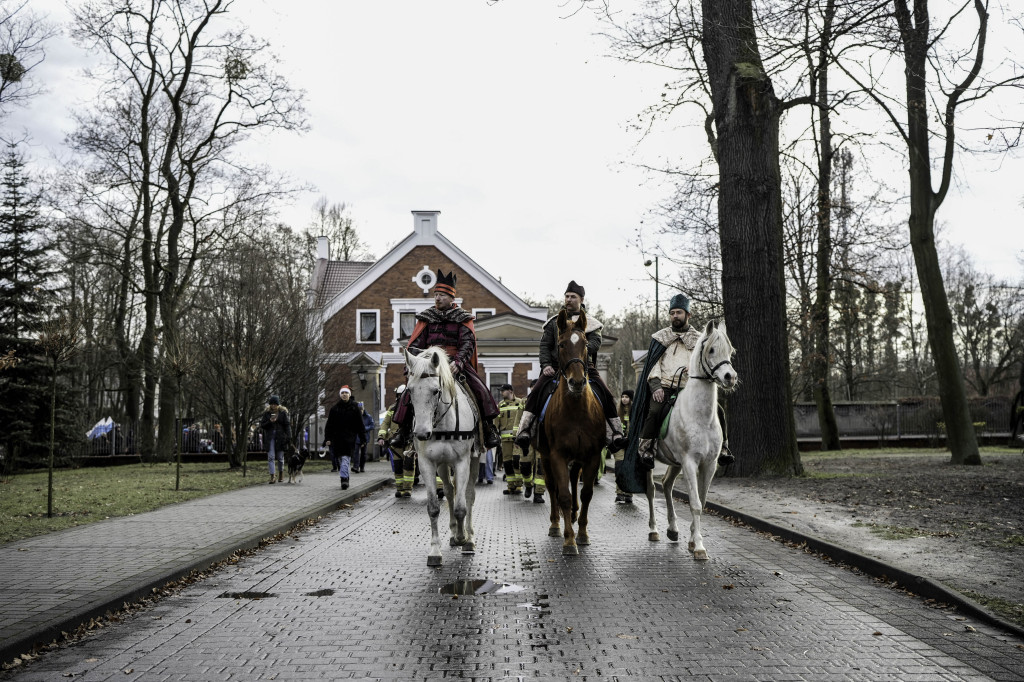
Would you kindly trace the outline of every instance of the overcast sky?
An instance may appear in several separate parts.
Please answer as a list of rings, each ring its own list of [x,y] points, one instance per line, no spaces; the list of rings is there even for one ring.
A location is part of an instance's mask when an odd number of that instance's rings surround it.
[[[670,192],[666,182],[639,169],[639,165],[659,166],[666,159],[698,160],[707,153],[699,131],[676,121],[643,143],[628,124],[661,93],[665,73],[622,63],[608,57],[608,43],[587,11],[569,17],[571,7],[556,0],[506,0],[490,6],[485,0],[393,0],[386,3],[348,0],[239,0],[234,7],[253,32],[270,40],[281,60],[279,69],[306,91],[311,131],[303,135],[280,133],[251,144],[248,155],[317,188],[281,211],[281,219],[299,228],[307,225],[317,196],[348,203],[361,235],[378,257],[412,230],[412,209],[440,210],[439,230],[518,294],[539,299],[562,292],[569,278],[586,286],[588,301],[612,313],[654,295],[654,286],[643,265],[645,255],[630,244],[645,219],[648,244],[653,236],[648,209]],[[940,212],[948,240],[964,245],[983,269],[1017,280],[1021,271],[1022,163],[1019,156],[960,160],[957,185]],[[36,144],[31,153],[39,162],[61,154],[62,137],[71,128],[67,111],[91,97],[80,76],[83,57],[64,36],[53,40],[39,73],[51,90],[9,119],[7,127],[25,128]],[[33,0],[31,5],[61,21],[68,16],[61,2]],[[897,166],[888,172],[894,183],[905,183],[906,173]]]

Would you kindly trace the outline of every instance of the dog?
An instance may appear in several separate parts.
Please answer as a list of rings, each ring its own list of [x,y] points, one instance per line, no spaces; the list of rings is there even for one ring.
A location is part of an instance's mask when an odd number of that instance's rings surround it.
[[[302,481],[303,477],[302,469],[308,457],[308,451],[304,448],[297,450],[292,444],[286,451],[288,466],[288,483],[298,483]]]

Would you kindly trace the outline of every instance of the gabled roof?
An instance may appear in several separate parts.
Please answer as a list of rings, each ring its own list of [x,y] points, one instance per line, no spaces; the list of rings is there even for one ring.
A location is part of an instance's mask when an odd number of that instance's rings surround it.
[[[373,262],[340,261],[326,261],[326,266],[318,288],[318,297],[316,303],[317,307],[322,307],[342,291],[348,287],[373,265]]]
[[[330,319],[394,266],[417,246],[433,246],[450,258],[454,265],[467,275],[478,282],[511,309],[515,314],[543,321],[547,314],[546,308],[530,306],[505,286],[502,282],[480,266],[436,229],[416,230],[400,242],[379,260],[368,267],[346,286],[332,296],[320,294],[324,301],[323,319]]]

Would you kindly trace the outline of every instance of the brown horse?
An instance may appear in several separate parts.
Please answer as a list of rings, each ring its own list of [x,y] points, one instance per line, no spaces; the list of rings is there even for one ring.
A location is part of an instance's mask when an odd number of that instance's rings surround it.
[[[588,353],[585,331],[587,322],[585,312],[581,312],[577,320],[572,322],[563,310],[557,318],[559,372],[558,385],[547,407],[537,445],[544,464],[551,503],[549,536],[556,537],[560,534],[560,516],[565,520],[563,554],[579,554],[578,545],[590,545],[587,529],[588,510],[605,440],[605,421],[601,404],[589,384],[587,367]],[[574,533],[572,525],[579,514],[578,533]],[[583,493],[578,496],[578,486],[582,473]],[[570,501],[570,480],[572,489]],[[579,503],[582,497],[582,510]]]

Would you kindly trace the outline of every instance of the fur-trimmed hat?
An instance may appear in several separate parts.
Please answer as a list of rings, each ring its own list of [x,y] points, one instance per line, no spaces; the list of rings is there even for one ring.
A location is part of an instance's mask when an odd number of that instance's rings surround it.
[[[681,293],[677,293],[670,299],[669,306],[669,310],[676,309],[682,309],[689,313],[690,313],[690,301],[688,297]]]
[[[340,388],[339,392],[339,396],[340,396],[345,393],[352,394],[352,392],[349,386],[348,385],[344,385]]]
[[[585,288],[575,282],[575,280],[571,280],[567,286],[565,293],[574,293],[578,295],[581,299],[585,297]]]
[[[434,288],[436,292],[444,293],[454,298],[456,295],[456,286],[457,276],[455,272],[451,271],[446,275],[438,268],[437,275],[437,282]]]

